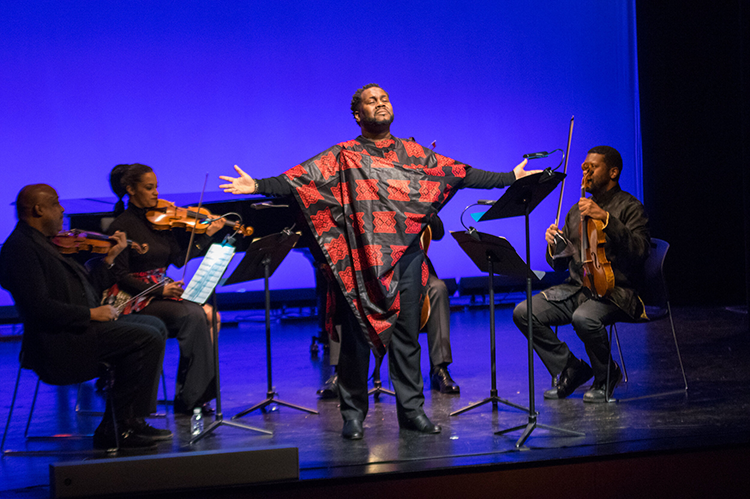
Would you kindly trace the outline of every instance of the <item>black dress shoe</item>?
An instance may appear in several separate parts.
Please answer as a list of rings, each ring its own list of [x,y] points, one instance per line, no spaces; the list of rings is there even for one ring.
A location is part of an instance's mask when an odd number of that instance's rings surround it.
[[[409,419],[405,418],[399,420],[399,426],[404,429],[415,431],[428,434],[437,434],[441,432],[441,427],[432,423],[426,415],[422,414],[414,418]]]
[[[456,394],[460,393],[460,389],[456,382],[452,378],[447,368],[448,367],[439,367],[436,371],[431,374],[431,389],[436,391],[436,389],[445,394]]]
[[[138,436],[149,438],[155,441],[163,441],[172,439],[173,435],[171,431],[166,429],[158,429],[150,425],[142,418],[136,418],[129,420],[125,423],[127,428],[133,431]]]
[[[343,427],[342,434],[343,437],[350,440],[358,440],[363,438],[363,425],[362,421],[355,419],[351,420],[346,420]]]
[[[322,399],[329,399],[338,398],[339,394],[338,385],[338,374],[333,374],[316,393]]]
[[[118,425],[119,449],[125,450],[144,451],[155,450],[157,445],[154,439],[139,435],[129,428],[127,428],[127,422],[123,421]],[[93,447],[99,450],[112,451],[118,448],[118,439],[115,435],[113,426],[111,422],[102,422],[95,431],[93,437]]]
[[[561,374],[556,389],[552,389],[545,391],[544,398],[551,399],[564,399],[570,395],[580,386],[593,377],[593,372],[590,366],[582,360],[571,357],[566,367]]]
[[[619,384],[623,377],[622,372],[617,364],[613,363],[613,368],[610,373],[609,387],[606,398],[604,389],[606,384],[606,378],[602,382],[596,383],[583,395],[583,401],[587,403],[602,403],[606,402],[608,398],[611,398],[615,388]]]

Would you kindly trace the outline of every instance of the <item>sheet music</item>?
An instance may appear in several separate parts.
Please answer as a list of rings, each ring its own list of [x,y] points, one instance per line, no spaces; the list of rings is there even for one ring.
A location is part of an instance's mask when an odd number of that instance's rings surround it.
[[[235,248],[229,244],[225,244],[214,243],[210,247],[207,253],[195,274],[182,295],[182,299],[194,302],[201,305],[204,304],[215,288],[228,266],[234,254]]]

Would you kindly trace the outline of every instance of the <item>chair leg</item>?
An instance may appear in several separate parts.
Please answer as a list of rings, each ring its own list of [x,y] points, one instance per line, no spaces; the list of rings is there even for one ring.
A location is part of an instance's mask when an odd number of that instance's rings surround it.
[[[28,434],[30,425],[35,407],[36,399],[37,401],[38,392],[41,380],[38,377],[36,384],[28,418],[24,434],[24,438],[28,438]]]
[[[4,447],[10,424],[14,408],[19,386],[22,368],[19,362],[19,367],[18,371],[14,390],[10,408],[4,431],[2,439],[2,443],[0,443],[0,453],[3,453]]]
[[[166,380],[165,374],[163,369],[162,368],[161,377],[162,387],[165,410],[166,412],[166,407],[168,404],[168,400]]]
[[[669,301],[667,301],[667,307],[671,328],[672,333],[679,362],[683,379],[685,392],[689,391],[688,390],[688,384],[680,351],[677,338],[672,315],[671,308]]]
[[[95,411],[86,409],[82,409],[80,401],[83,383],[79,383],[78,386],[76,399],[75,412],[80,415],[93,416],[101,416],[104,414],[100,411]]]
[[[605,399],[606,403],[617,402],[617,399],[611,398],[609,392],[608,387],[610,386],[610,382],[611,366],[613,362],[611,353],[608,357],[606,380],[604,391]],[[609,333],[609,339],[610,351],[611,351],[612,339],[614,329],[614,324],[610,326]],[[619,348],[619,341],[618,346]]]
[[[610,346],[611,344],[611,334],[614,329],[614,333],[615,341],[617,346],[619,357],[621,361],[623,374],[624,376],[624,380],[627,384],[628,380],[628,376],[623,354],[622,353],[619,337],[616,325],[614,322],[610,327]]]
[[[551,375],[551,387],[553,388],[557,387],[558,381],[558,376],[556,375]],[[554,332],[556,337],[558,337],[558,326],[555,326]]]

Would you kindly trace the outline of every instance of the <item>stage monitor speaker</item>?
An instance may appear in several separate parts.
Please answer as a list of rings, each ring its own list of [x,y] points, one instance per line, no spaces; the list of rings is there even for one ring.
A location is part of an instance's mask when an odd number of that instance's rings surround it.
[[[225,451],[203,451],[94,460],[82,462],[64,462],[50,464],[50,480],[51,496],[55,498],[103,496],[117,494],[128,494],[202,489],[299,479],[299,460],[297,448],[276,448],[272,449]]]

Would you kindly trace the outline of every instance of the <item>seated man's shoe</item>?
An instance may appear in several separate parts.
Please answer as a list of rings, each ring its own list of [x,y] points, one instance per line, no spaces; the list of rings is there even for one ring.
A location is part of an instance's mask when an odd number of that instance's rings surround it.
[[[558,390],[557,386],[555,386],[545,391],[543,395],[545,399],[559,399]]]
[[[566,398],[570,395],[580,386],[593,377],[593,372],[590,366],[583,361],[572,356],[561,375],[556,387],[544,392],[544,398],[549,399],[562,399]]]
[[[149,438],[155,441],[163,441],[172,439],[174,434],[169,430],[156,428],[147,423],[143,418],[135,418],[126,422],[126,426],[138,436]]]
[[[399,424],[400,428],[428,434],[437,434],[441,432],[441,427],[432,423],[426,415],[422,414],[414,418],[399,418]]]
[[[102,422],[94,432],[93,441],[93,446],[95,449],[109,451],[118,448],[123,450],[144,451],[155,450],[157,445],[156,440],[136,434],[132,429],[127,428],[127,422],[123,421],[118,427],[118,432],[119,442],[115,435],[113,426],[111,422]]]
[[[346,420],[343,427],[342,434],[343,437],[350,440],[358,440],[363,438],[363,425],[362,421],[355,419],[351,420]]]
[[[316,393],[322,399],[331,399],[338,398],[339,394],[338,385],[338,374],[333,374]]]
[[[436,391],[436,389],[445,394],[456,394],[460,393],[460,389],[456,382],[452,378],[447,368],[448,367],[439,367],[430,375],[431,383],[431,389]]]
[[[617,364],[613,362],[613,367],[611,370],[610,375],[609,386],[607,392],[607,396],[605,396],[605,391],[606,379],[598,383],[596,383],[583,395],[583,401],[587,403],[605,403],[609,397],[610,400],[615,388],[619,384],[623,377],[622,372]]]

